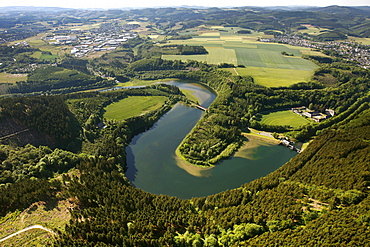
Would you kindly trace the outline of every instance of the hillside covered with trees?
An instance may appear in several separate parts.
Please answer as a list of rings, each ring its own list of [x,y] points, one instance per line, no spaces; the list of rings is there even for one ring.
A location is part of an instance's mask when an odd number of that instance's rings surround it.
[[[183,200],[173,197],[153,195],[127,185],[123,178],[118,174],[108,160],[101,159],[82,163],[78,167],[82,173],[80,177],[63,177],[67,186],[69,195],[78,197],[81,209],[72,211],[72,219],[61,238],[57,240],[56,246],[112,246],[117,245],[140,246],[251,246],[282,245],[286,246],[305,245],[366,245],[369,235],[369,200],[368,196],[369,176],[369,145],[370,111],[365,110],[349,121],[323,133],[301,154],[276,171],[265,177],[244,185],[237,189],[202,198],[194,198],[190,200]]]

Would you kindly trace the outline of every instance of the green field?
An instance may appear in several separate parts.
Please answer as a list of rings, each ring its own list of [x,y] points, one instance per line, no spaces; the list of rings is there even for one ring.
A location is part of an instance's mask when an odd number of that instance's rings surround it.
[[[9,74],[5,72],[1,72],[3,73],[0,73],[0,83],[10,83],[14,84],[18,81],[26,81],[27,79],[27,74]]]
[[[349,36],[350,41],[351,40],[355,40],[353,41],[360,43],[364,45],[370,45],[370,38],[365,38],[357,37]]]
[[[145,113],[156,109],[163,105],[163,104],[168,98],[164,96],[131,96],[129,97],[109,105],[105,109],[104,118],[111,120],[120,121],[131,117],[140,115]]]
[[[311,25],[302,25],[307,27],[307,29],[298,30],[300,31],[298,32],[305,33],[306,33],[310,35],[315,35],[315,36],[320,34],[328,30],[329,29],[322,28],[318,28]]]
[[[46,41],[42,40],[47,34],[48,33],[41,33],[37,35],[23,40],[15,41],[14,43],[22,41],[26,41],[32,48],[36,48],[41,50],[42,51],[47,51],[51,52],[54,56],[60,57],[70,53],[70,47],[66,45],[56,46],[48,44]],[[37,54],[32,54],[32,57],[38,58],[38,60],[41,56],[41,54],[35,53]],[[43,58],[44,59],[47,57]]]
[[[234,68],[236,69],[231,68],[225,69],[231,72],[235,75],[248,76],[248,75],[253,77],[255,83],[268,87],[284,86],[288,86],[297,83],[302,82],[306,82],[313,75],[313,71],[305,70],[283,69],[270,68],[262,67],[248,67],[246,68]]]
[[[232,44],[228,45],[231,42],[229,42],[224,45],[225,48],[234,49],[237,55],[237,64],[254,67],[278,68],[281,69],[308,70],[312,71],[314,69],[318,67],[310,61],[301,58],[302,54],[299,49],[294,49],[290,47],[284,45],[268,43],[256,43],[256,48],[244,47],[236,46]],[[284,51],[290,54],[294,54],[294,56],[284,56],[280,53]]]
[[[43,55],[41,51],[38,51],[36,52],[31,56],[38,59],[47,60],[52,60],[52,61],[60,57],[56,55],[50,55],[44,54]]]
[[[262,117],[260,121],[262,124],[271,125],[280,125],[285,126],[283,125],[288,125],[295,128],[306,124],[310,123],[311,121],[303,117],[296,114],[289,110],[284,110],[286,111],[278,111],[274,112],[262,113]]]

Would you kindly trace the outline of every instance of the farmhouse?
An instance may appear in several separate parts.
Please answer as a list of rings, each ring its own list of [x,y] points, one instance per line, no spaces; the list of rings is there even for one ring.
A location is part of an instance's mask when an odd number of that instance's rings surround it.
[[[292,107],[291,111],[301,116],[305,116],[312,119],[317,122],[320,122],[326,119],[335,115],[335,111],[331,109],[325,109],[325,112],[323,113],[316,111],[311,110],[304,106],[299,107],[293,108]]]

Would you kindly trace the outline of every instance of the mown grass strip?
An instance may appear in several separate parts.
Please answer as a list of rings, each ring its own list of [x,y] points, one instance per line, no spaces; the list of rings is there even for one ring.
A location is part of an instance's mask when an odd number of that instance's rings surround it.
[[[261,124],[272,125],[282,125],[280,126],[288,125],[292,127],[297,127],[310,123],[311,121],[303,117],[296,114],[289,110],[284,110],[286,111],[278,111],[262,114],[261,123]]]

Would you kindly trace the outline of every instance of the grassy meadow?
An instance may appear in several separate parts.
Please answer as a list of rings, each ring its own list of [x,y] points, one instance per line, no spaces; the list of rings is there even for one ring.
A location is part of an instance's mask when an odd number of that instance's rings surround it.
[[[5,72],[1,72],[3,73],[0,73],[0,83],[9,83],[14,84],[18,81],[26,81],[27,79],[27,74],[10,74]]]
[[[350,36],[349,39],[351,40],[355,40],[353,41],[358,42],[364,45],[370,45],[370,38],[366,38],[356,37]]]
[[[59,56],[58,55],[54,55],[42,54],[42,52],[40,51],[35,52],[32,56],[32,57],[39,59],[45,60],[49,60],[54,61],[54,60],[59,58]]]
[[[199,105],[199,101],[197,97],[193,94],[194,92],[194,91],[186,89],[181,89],[182,93],[189,99],[193,101],[198,103]]]
[[[288,125],[292,127],[297,127],[310,123],[311,121],[303,117],[296,114],[289,110],[284,110],[286,111],[280,111],[270,112],[262,114],[261,113],[262,117],[260,121],[262,124],[271,125],[280,125],[285,126],[283,125]]]
[[[105,109],[104,118],[111,120],[120,121],[131,117],[140,115],[145,113],[156,109],[163,105],[163,104],[168,98],[164,96],[131,96],[124,99],[109,105]]]
[[[263,67],[249,67],[245,68],[230,68],[224,69],[231,72],[235,75],[246,76],[253,76],[255,83],[268,87],[283,86],[288,86],[298,82],[303,82],[307,81],[312,76],[313,72],[306,70],[282,69],[271,68]]]
[[[194,60],[203,61],[211,64],[230,63],[236,65],[245,65],[245,69],[238,68],[232,71],[234,74],[249,75],[255,78],[255,82],[262,85],[270,87],[287,86],[300,82],[307,82],[313,74],[313,70],[318,66],[310,61],[303,59],[301,55],[323,55],[321,53],[305,48],[281,44],[257,42],[258,38],[269,37],[263,33],[253,32],[250,34],[239,34],[235,33],[241,28],[231,28],[213,27],[213,30],[200,31],[196,32],[198,36],[195,36],[191,39],[185,40],[174,40],[170,42],[174,44],[193,45],[203,45],[207,50],[209,54],[199,55],[163,55],[162,59],[177,60]],[[294,56],[285,56],[281,54],[284,51]]]
[[[311,25],[301,25],[304,26],[308,29],[303,29],[298,31],[302,33],[307,33],[307,34],[316,36],[330,29],[320,28],[318,28]]]

